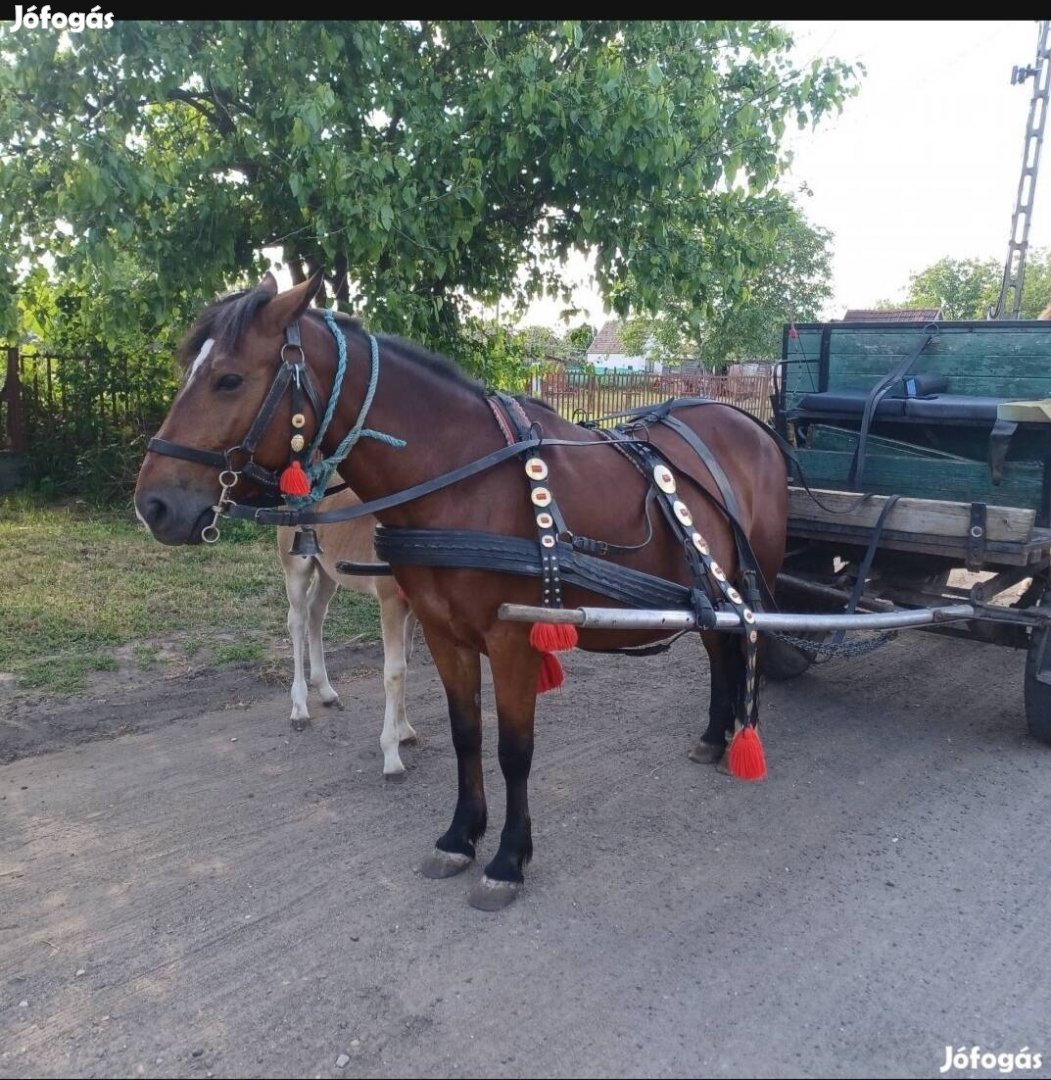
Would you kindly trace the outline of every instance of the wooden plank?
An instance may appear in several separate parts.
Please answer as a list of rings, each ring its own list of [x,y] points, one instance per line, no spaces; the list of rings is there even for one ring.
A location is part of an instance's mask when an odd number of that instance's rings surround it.
[[[803,488],[789,487],[789,516],[797,521],[833,523],[862,528],[873,528],[887,500],[886,496],[873,495],[859,505],[857,494],[826,490],[814,490],[820,505]],[[966,538],[970,527],[970,505],[966,503],[914,498],[901,498],[889,513],[885,527],[899,533],[911,533],[927,536]],[[1029,539],[1035,523],[1034,510],[990,505],[987,510],[987,539],[994,542],[1019,543]]]
[[[948,461],[929,462],[903,456],[867,455],[863,478],[865,490],[880,494],[901,494],[909,497],[943,499],[968,503],[976,500],[992,505],[1017,507],[1039,511],[1042,505],[1043,468],[1041,462],[1008,460],[1001,485],[993,485],[988,465],[984,462]],[[847,452],[797,449],[797,454],[810,486],[846,491],[852,453]]]
[[[956,561],[961,568],[966,564],[967,546],[964,541],[949,537],[929,537],[885,531],[880,539],[879,548],[940,556]],[[847,547],[858,549],[857,555],[866,548],[871,536],[871,529],[852,529],[847,527],[789,518],[788,535],[795,539],[810,539],[836,546],[841,551]],[[989,568],[999,566],[1024,566],[1039,562],[1051,548],[1051,537],[1046,535],[1046,530],[1034,530],[1034,539],[1028,543],[1018,544],[988,543],[983,566]]]

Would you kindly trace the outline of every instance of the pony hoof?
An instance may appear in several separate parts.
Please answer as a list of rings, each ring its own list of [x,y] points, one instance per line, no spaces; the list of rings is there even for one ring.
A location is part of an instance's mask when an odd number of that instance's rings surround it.
[[[411,746],[418,746],[420,742],[418,734],[413,730],[411,733],[404,736],[399,739],[400,745]]]
[[[697,763],[708,764],[720,761],[725,757],[725,747],[700,741],[688,752],[689,759]]]
[[[729,766],[729,754],[724,754],[716,763],[716,771],[722,775],[731,776],[733,775]]]
[[[423,863],[421,867],[421,872],[424,877],[435,880],[452,877],[464,871],[473,861],[472,857],[459,853],[446,852],[436,847]]]
[[[300,718],[294,717],[290,720],[292,731],[301,732],[311,727],[311,720],[309,716]]]
[[[483,875],[481,879],[472,887],[468,895],[468,903],[476,909],[490,912],[502,910],[512,903],[518,896],[522,889],[522,882],[516,882],[495,880]]]
[[[341,711],[346,708],[338,696],[330,700],[321,702],[327,708],[336,709]]]
[[[384,780],[391,783],[402,783],[407,777],[407,771],[403,766],[399,771],[384,772]]]

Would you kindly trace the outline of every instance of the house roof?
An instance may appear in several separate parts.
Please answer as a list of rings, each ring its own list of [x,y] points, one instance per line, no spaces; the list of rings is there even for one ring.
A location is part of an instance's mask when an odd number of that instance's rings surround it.
[[[587,355],[596,354],[602,355],[611,354],[626,354],[626,350],[619,336],[620,324],[618,320],[609,320],[600,328],[587,350]]]
[[[846,322],[904,322],[925,324],[940,319],[941,308],[907,308],[905,309],[851,309],[847,310],[841,321]]]

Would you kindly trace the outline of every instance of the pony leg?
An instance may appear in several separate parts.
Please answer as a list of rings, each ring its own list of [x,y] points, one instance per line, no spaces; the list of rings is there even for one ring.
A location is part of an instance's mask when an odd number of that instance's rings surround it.
[[[423,864],[421,871],[428,878],[442,878],[452,876],[466,869],[475,857],[475,842],[486,832],[487,814],[481,759],[481,669],[479,652],[457,646],[425,627],[426,639],[446,692],[453,744],[457,756],[458,798],[450,828],[437,840],[434,851]]]
[[[410,606],[398,596],[402,612],[401,625],[401,637],[406,666],[412,655],[414,643],[414,634],[417,623],[417,619]],[[402,692],[400,712],[397,719],[399,742],[414,744],[418,743],[418,735],[408,722],[405,713],[405,696]]]
[[[531,859],[533,851],[528,800],[528,783],[534,746],[534,725],[537,681],[542,656],[530,647],[523,647],[523,638],[519,634],[514,644],[495,650],[490,642],[490,657],[498,715],[499,733],[498,756],[506,787],[506,817],[498,851],[486,868],[483,877],[470,891],[469,902],[473,907],[489,911],[501,910],[515,899],[524,882],[523,866]]]
[[[310,684],[318,693],[324,706],[344,708],[338,694],[329,681],[325,660],[323,637],[323,629],[329,604],[338,587],[337,583],[318,565],[316,580],[310,595],[308,618],[308,636],[310,667]]]
[[[743,653],[736,643],[715,632],[702,633],[702,640],[709,656],[711,689],[708,726],[698,742],[689,752],[689,759],[701,763],[719,762],[724,756],[728,737],[732,732],[735,720],[740,711],[744,688],[745,669]]]
[[[383,773],[389,779],[402,778],[406,771],[399,754],[399,744],[404,739],[415,738],[415,733],[405,718],[405,697],[406,663],[404,625],[405,621],[405,605],[392,590],[380,597],[380,611],[384,653],[385,712],[380,742],[384,758]],[[405,728],[409,734],[402,735]]]
[[[302,731],[311,723],[307,698],[307,685],[304,666],[304,650],[306,643],[310,585],[315,573],[313,560],[295,558],[283,563],[286,593],[289,601],[287,625],[292,645],[294,669],[294,675],[291,691],[292,708],[290,720],[293,730]]]

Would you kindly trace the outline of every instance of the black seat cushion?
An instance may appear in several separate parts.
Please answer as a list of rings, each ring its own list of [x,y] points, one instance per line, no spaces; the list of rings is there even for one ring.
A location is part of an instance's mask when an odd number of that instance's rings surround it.
[[[997,420],[997,405],[1013,399],[992,397],[976,397],[943,394],[927,399],[908,399],[904,401],[905,417],[930,420],[993,423]]]
[[[832,390],[819,393],[804,394],[799,403],[797,412],[808,413],[833,413],[862,415],[869,392],[864,390]],[[882,417],[891,417],[905,415],[906,399],[886,396],[877,406],[876,415]]]

